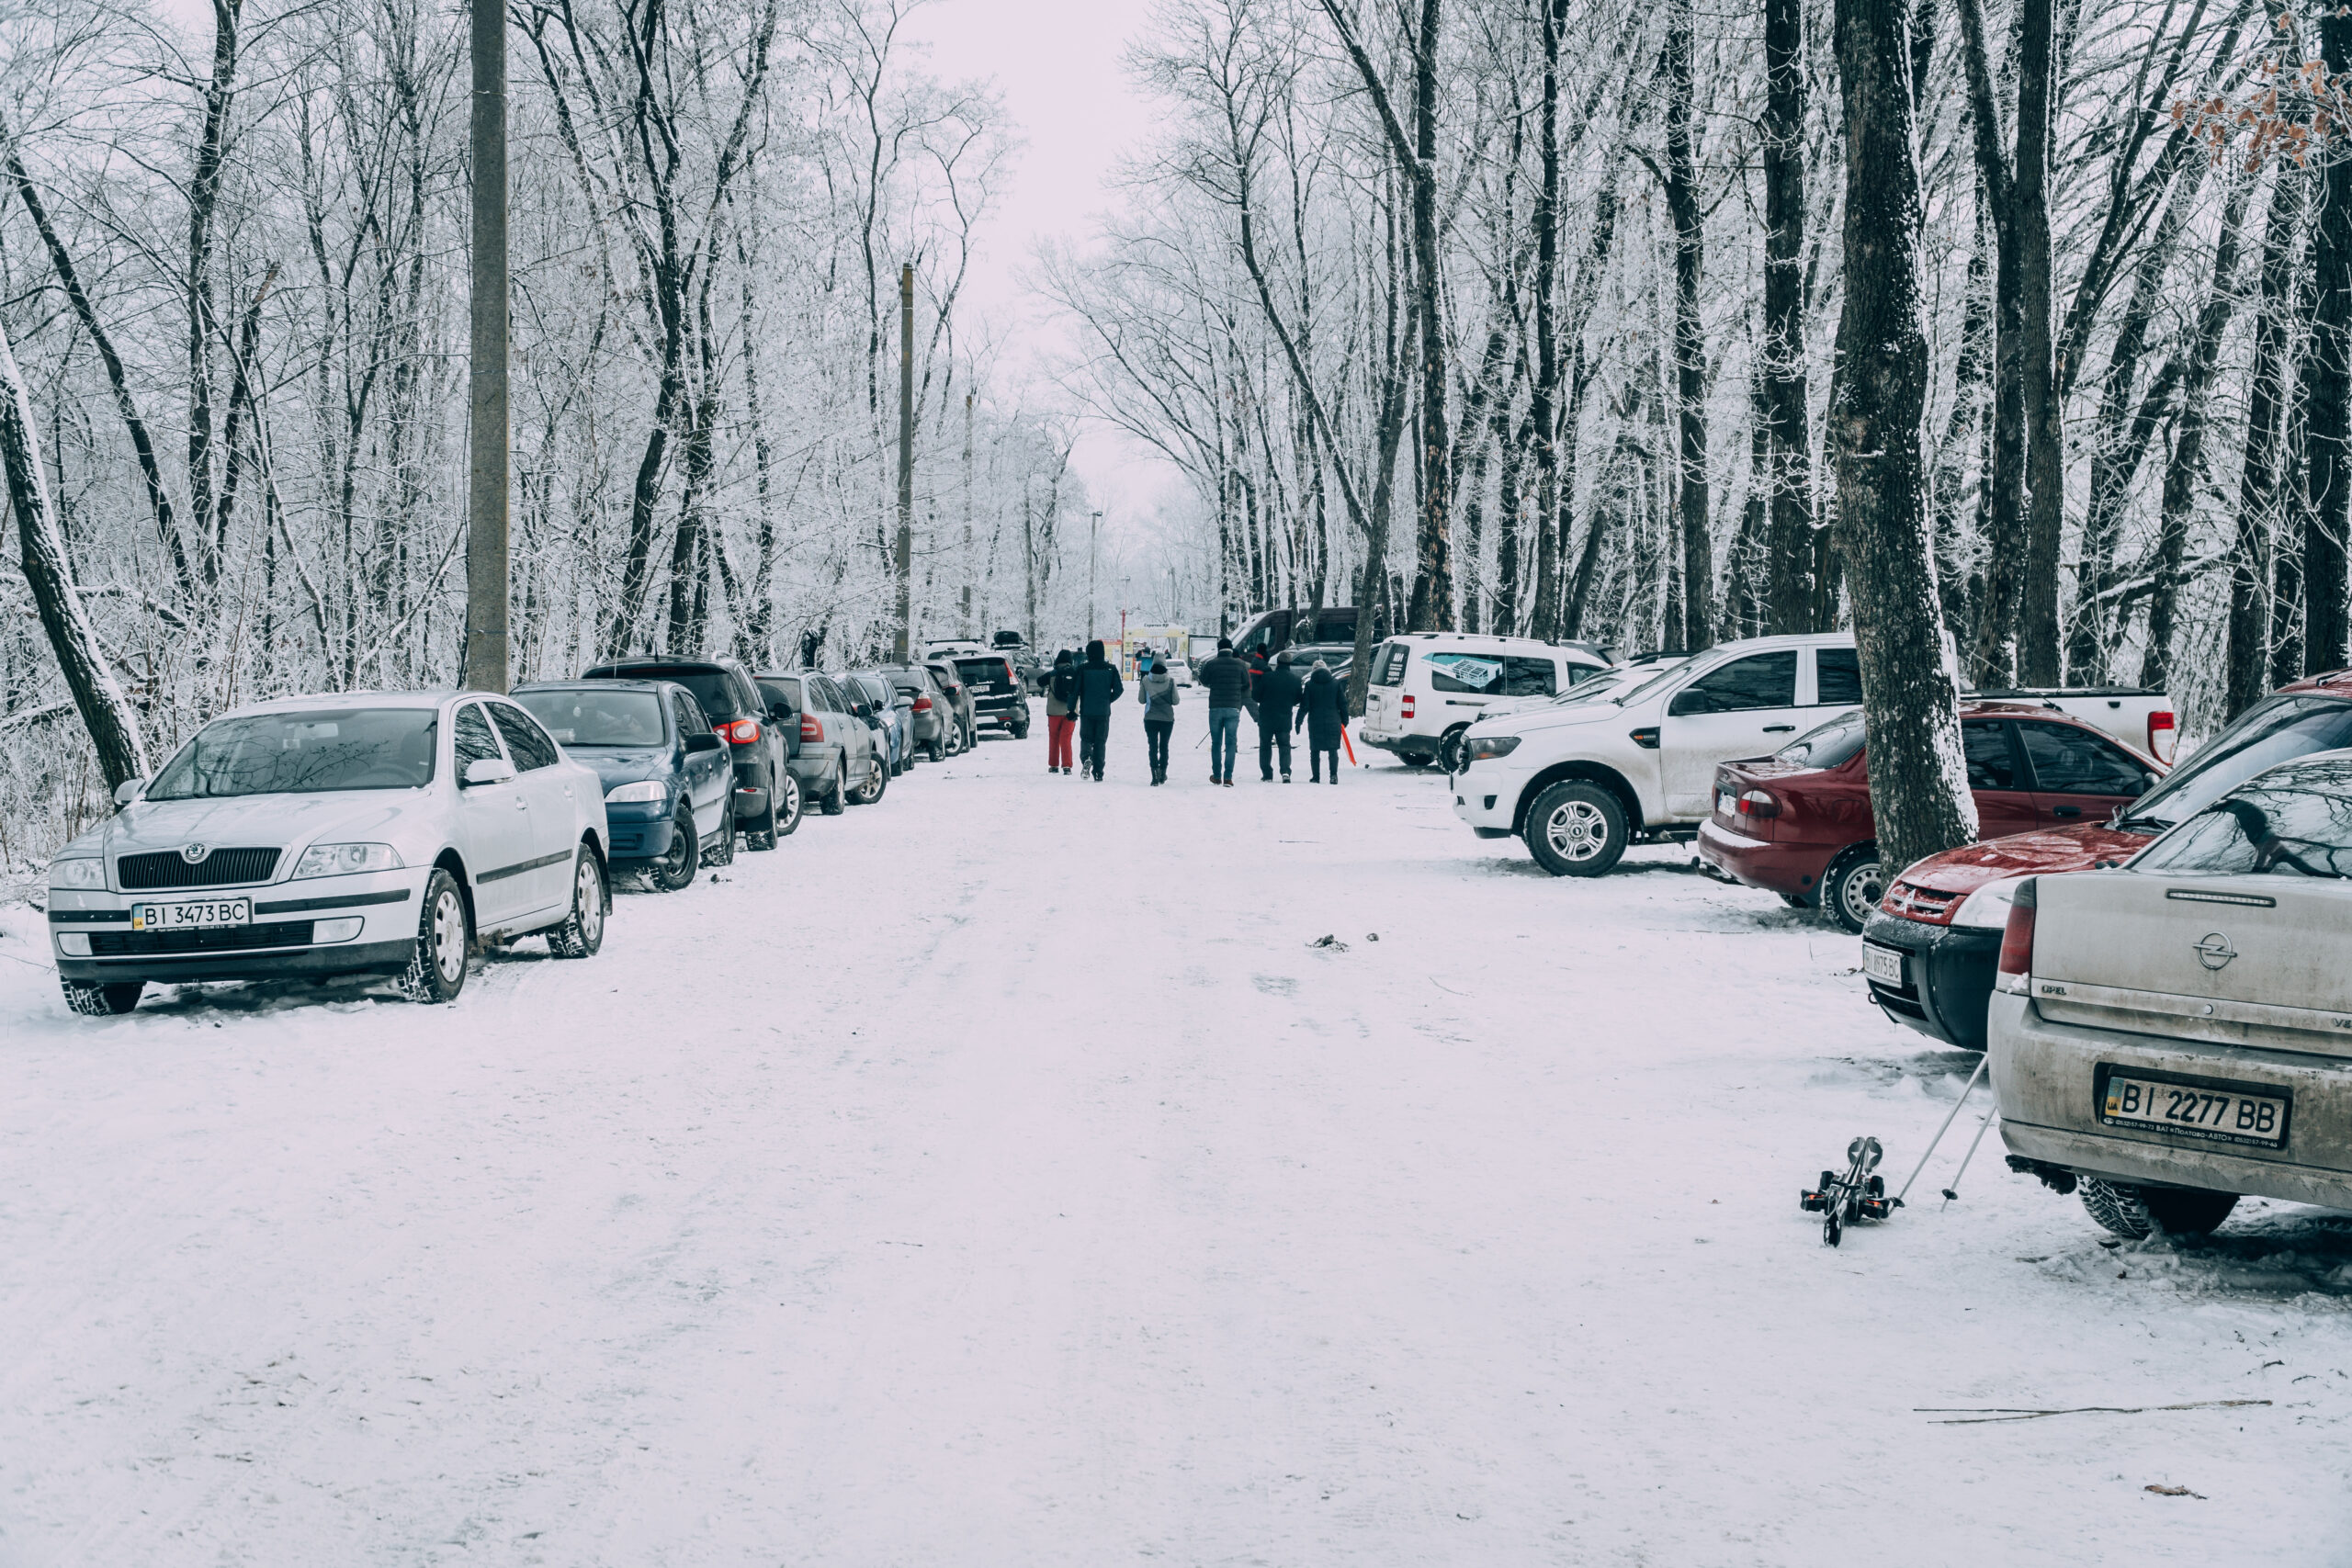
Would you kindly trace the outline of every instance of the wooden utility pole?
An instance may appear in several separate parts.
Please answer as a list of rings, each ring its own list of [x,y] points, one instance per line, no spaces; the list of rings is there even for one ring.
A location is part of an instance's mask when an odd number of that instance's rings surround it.
[[[509,471],[507,202],[504,86],[504,14],[502,0],[471,0],[471,257],[468,596],[463,678],[466,688],[503,693],[508,689],[508,499]]]
[[[896,592],[895,661],[903,664],[909,660],[911,640],[911,562],[913,408],[913,362],[912,348],[914,270],[910,263],[902,265],[899,288],[901,354],[899,397],[898,522],[895,554]]]

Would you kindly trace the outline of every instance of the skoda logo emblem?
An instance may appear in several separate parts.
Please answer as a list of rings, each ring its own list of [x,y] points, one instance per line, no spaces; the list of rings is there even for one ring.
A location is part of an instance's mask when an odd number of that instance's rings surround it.
[[[2205,968],[2215,971],[2221,970],[2238,955],[2223,933],[2216,931],[2207,935],[2193,946]]]
[[[201,843],[191,843],[183,847],[180,853],[185,862],[190,864],[195,864],[203,861],[210,852],[209,846]]]

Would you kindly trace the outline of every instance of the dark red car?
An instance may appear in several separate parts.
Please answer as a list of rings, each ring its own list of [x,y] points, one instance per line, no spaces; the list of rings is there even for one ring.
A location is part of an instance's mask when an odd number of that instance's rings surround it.
[[[1849,931],[1860,932],[1885,892],[1875,840],[1860,713],[1857,709],[1815,729],[1770,758],[1721,764],[1714,779],[1714,810],[1699,830],[1698,852],[1706,862],[1740,882],[1781,893],[1792,903],[1820,906]],[[1992,840],[2078,821],[2104,821],[2163,776],[2162,764],[2120,744],[2094,727],[2043,706],[1980,701],[1962,708],[1962,730],[1982,840]]]
[[[2011,894],[2021,877],[2075,872],[2124,862],[2147,846],[2154,835],[2211,806],[2213,801],[2267,767],[2313,752],[2352,747],[2352,671],[2339,671],[2291,683],[2250,708],[2152,789],[2107,820],[2092,818],[1999,840],[1968,845],[1924,859],[1903,871],[1864,928],[1863,961],[1871,997],[1891,1018],[1937,1039],[1976,1051],[1985,1044],[1987,1007]]]

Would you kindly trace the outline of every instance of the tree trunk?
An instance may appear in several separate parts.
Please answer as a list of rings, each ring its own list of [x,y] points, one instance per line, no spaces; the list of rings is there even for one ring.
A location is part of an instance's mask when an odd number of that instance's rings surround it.
[[[1558,493],[1559,447],[1564,433],[1555,409],[1561,372],[1555,305],[1558,265],[1558,208],[1561,157],[1558,134],[1559,55],[1566,0],[1549,0],[1543,9],[1542,45],[1544,61],[1539,124],[1539,190],[1532,219],[1537,256],[1533,285],[1535,363],[1527,425],[1536,472],[1535,494],[1536,538],[1533,606],[1525,619],[1529,633],[1541,639],[1559,635],[1560,559],[1566,547],[1565,511]],[[1573,427],[1565,437],[1573,444]]]
[[[2269,689],[2269,645],[2271,615],[2270,549],[2275,534],[2288,356],[2292,328],[2298,239],[2311,175],[2281,160],[2277,165],[2266,216],[2253,361],[2249,380],[2247,423],[2231,573],[2222,719],[2234,719]]]
[[[1695,185],[1693,21],[1690,0],[1670,0],[1664,69],[1668,81],[1666,121],[1667,175],[1666,197],[1676,232],[1673,345],[1676,367],[1679,437],[1678,500],[1681,551],[1685,647],[1695,652],[1710,643],[1713,619],[1706,413],[1706,350],[1697,299],[1704,257],[1703,224]]]
[[[90,735],[109,789],[151,772],[136,715],[119,685],[76,589],[64,538],[50,497],[30,400],[8,342],[0,334],[0,464],[18,524],[23,573],[51,649],[75,705]]]
[[[1812,631],[1815,551],[1808,405],[1804,340],[1804,284],[1806,61],[1803,0],[1765,0],[1764,33],[1766,102],[1760,137],[1765,194],[1765,249],[1760,415],[1764,423],[1764,465],[1759,475],[1769,510],[1764,597],[1766,630],[1775,634]]]
[[[1872,802],[1882,863],[1894,868],[1976,837],[1977,817],[1963,765],[1955,675],[1947,659],[1937,600],[1921,449],[1929,364],[1924,326],[1918,244],[1921,202],[1910,84],[1908,7],[1902,0],[1837,0],[1834,16],[1847,146],[1843,309],[1838,331],[1839,393],[1829,414],[1838,483],[1838,528],[1847,562],[1870,744]]]
[[[2025,457],[2024,389],[2025,323],[2020,229],[2009,155],[2003,146],[2002,121],[1984,37],[1981,0],[1958,0],[1977,164],[1996,238],[1991,427],[1985,483],[1985,566],[1968,673],[1978,687],[1997,688],[2014,683],[2018,667],[2017,624],[2026,533],[2023,501]]]
[[[2352,498],[2352,161],[2328,158],[2313,248],[2312,271],[2316,299],[2304,377],[2308,457],[2302,580],[2304,600],[2303,672],[2309,674],[2342,669],[2352,662],[2352,640],[2347,640],[2346,512]],[[2323,59],[2331,78],[2340,80],[2352,66],[2352,17],[2330,9],[2319,22]]]
[[[2023,324],[2021,391],[2025,423],[2029,500],[2018,622],[2019,677],[2030,685],[2054,685],[2060,681],[2058,588],[2064,512],[2064,430],[2053,360],[2054,301],[2048,184],[2054,84],[2053,0],[2022,0],[2014,195],[2018,227]]]
[[[1439,96],[1441,0],[1420,0],[1421,21],[1415,40],[1415,155],[1411,169],[1412,231],[1421,375],[1422,489],[1416,569],[1408,624],[1414,630],[1452,630],[1455,626],[1450,514],[1453,488],[1447,417],[1447,370],[1442,311],[1443,290],[1438,210],[1437,114]]]

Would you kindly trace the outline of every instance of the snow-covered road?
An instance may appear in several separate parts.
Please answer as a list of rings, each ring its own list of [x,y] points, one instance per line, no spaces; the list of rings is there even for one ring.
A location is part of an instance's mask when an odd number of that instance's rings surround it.
[[[2211,1246],[2105,1248],[2081,1209],[2003,1169],[1994,1138],[1945,1212],[1933,1200],[1966,1140],[1954,1136],[1903,1215],[1827,1251],[1794,1194],[1857,1132],[1880,1135],[1898,1181],[1959,1089],[1966,1065],[1881,1021],[1863,999],[1853,945],[1766,896],[1702,881],[1683,852],[1642,851],[1601,882],[1558,882],[1455,823],[1440,779],[1382,763],[1329,785],[1207,787],[1201,708],[1185,708],[1170,785],[1148,789],[1134,717],[1120,716],[1107,784],[1045,774],[1042,739],[992,742],[673,896],[625,895],[596,961],[496,958],[443,1010],[345,988],[217,987],[100,1022],[63,1012],[35,909],[0,909],[0,1565],[135,1564],[1754,1563],[2342,1563],[2352,1522],[2352,1220],[2250,1203]],[[1956,1426],[1921,1407],[2152,1406],[2231,1399],[2267,1404]]]

